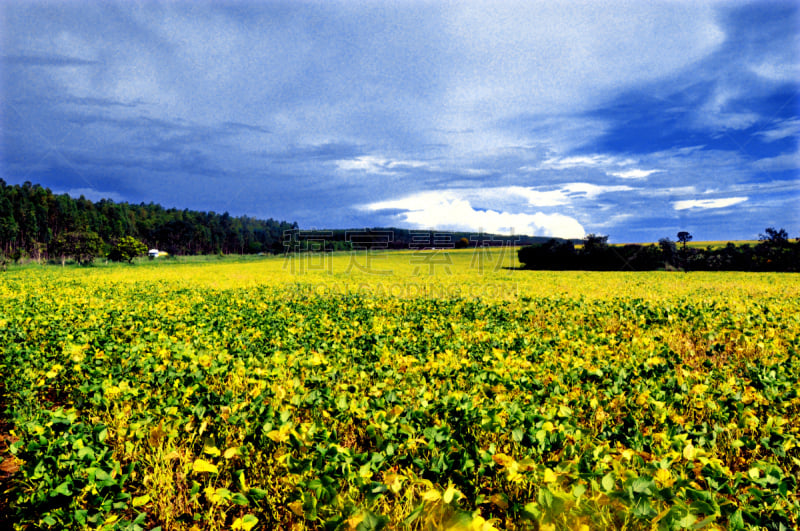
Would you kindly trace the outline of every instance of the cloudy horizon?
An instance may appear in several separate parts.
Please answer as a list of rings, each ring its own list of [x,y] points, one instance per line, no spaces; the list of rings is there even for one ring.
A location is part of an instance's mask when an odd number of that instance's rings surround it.
[[[699,240],[752,239],[769,226],[786,228],[792,238],[800,236],[800,8],[797,2],[584,1],[580,2],[289,2],[7,2],[0,6],[2,49],[0,56],[0,177],[9,184],[38,183],[58,193],[174,207],[296,221],[303,228],[397,227],[571,237],[600,232],[616,242],[655,241],[686,229]]]

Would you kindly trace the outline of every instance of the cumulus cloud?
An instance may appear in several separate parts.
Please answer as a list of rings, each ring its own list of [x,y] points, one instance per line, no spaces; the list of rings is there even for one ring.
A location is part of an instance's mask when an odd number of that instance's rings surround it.
[[[712,209],[721,208],[741,203],[748,200],[748,197],[745,196],[741,197],[737,197],[714,199],[702,199],[684,200],[673,202],[673,208],[676,210],[703,209]]]
[[[574,238],[583,238],[585,231],[580,223],[574,218],[558,213],[547,214],[542,212],[531,213],[501,211],[477,208],[453,191],[444,192],[424,192],[397,199],[372,203],[363,207],[370,211],[390,210],[401,211],[398,215],[402,223],[407,223],[417,228],[436,228],[442,230],[462,230],[500,234],[522,234]]]

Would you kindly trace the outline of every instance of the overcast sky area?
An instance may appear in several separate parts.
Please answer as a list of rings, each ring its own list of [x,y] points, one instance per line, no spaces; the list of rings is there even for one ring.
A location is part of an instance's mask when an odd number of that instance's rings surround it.
[[[768,226],[786,229],[792,238],[800,236],[800,2],[711,2],[670,1],[304,2],[12,2],[0,3],[0,177],[9,184],[38,183],[57,193],[268,218],[297,221],[304,229],[396,227],[574,237],[590,233],[608,234],[613,242],[649,242],[687,230],[698,240],[753,239]]]

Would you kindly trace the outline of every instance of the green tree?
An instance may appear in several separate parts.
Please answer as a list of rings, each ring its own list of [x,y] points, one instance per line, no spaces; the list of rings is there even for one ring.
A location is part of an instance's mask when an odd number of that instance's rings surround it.
[[[64,265],[67,257],[73,257],[80,265],[88,265],[92,263],[94,259],[101,252],[102,241],[97,233],[89,231],[78,231],[65,233],[61,235],[52,242],[51,247],[53,254],[61,257],[62,266]]]
[[[777,246],[785,246],[786,243],[788,243],[788,234],[786,230],[782,228],[778,230],[773,227],[769,227],[765,230],[765,234],[759,234],[759,240]]]
[[[145,244],[131,236],[124,236],[118,240],[109,253],[108,258],[113,261],[118,262],[127,261],[129,264],[137,256],[145,254],[147,251]]]
[[[675,243],[668,238],[661,238],[658,243],[665,263],[665,265],[676,266],[678,265],[677,253],[677,249]]]
[[[690,233],[685,231],[682,231],[677,234],[677,237],[678,241],[682,243],[683,247],[683,251],[685,254],[686,250],[687,243],[693,239],[693,237]]]

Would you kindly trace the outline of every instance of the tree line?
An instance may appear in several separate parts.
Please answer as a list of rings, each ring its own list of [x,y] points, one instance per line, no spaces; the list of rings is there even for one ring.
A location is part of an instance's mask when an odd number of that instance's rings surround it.
[[[553,239],[543,243],[521,248],[517,256],[525,269],[556,270],[655,270],[659,269],[693,271],[776,271],[795,272],[800,271],[800,237],[791,242],[785,230],[769,227],[759,237],[759,241],[756,245],[728,243],[720,247],[708,246],[704,249],[687,247],[692,238],[690,233],[683,231],[678,233],[678,242],[663,237],[657,244],[645,245],[630,244],[626,245],[608,245],[608,236],[590,234],[585,237],[580,247],[576,247],[573,241]]]
[[[172,255],[205,254],[224,254],[275,253],[283,251],[283,236],[286,231],[297,230],[298,224],[271,219],[263,220],[245,216],[232,216],[228,213],[202,212],[185,209],[165,208],[157,204],[133,204],[105,199],[94,202],[82,196],[76,199],[66,194],[55,194],[47,188],[27,182],[21,185],[9,185],[0,178],[0,254],[16,260],[26,257],[38,260],[61,259],[68,248],[76,253],[68,253],[80,262],[80,245],[86,251],[96,250],[101,254],[107,254],[125,237],[134,238],[150,248],[156,248]]]

